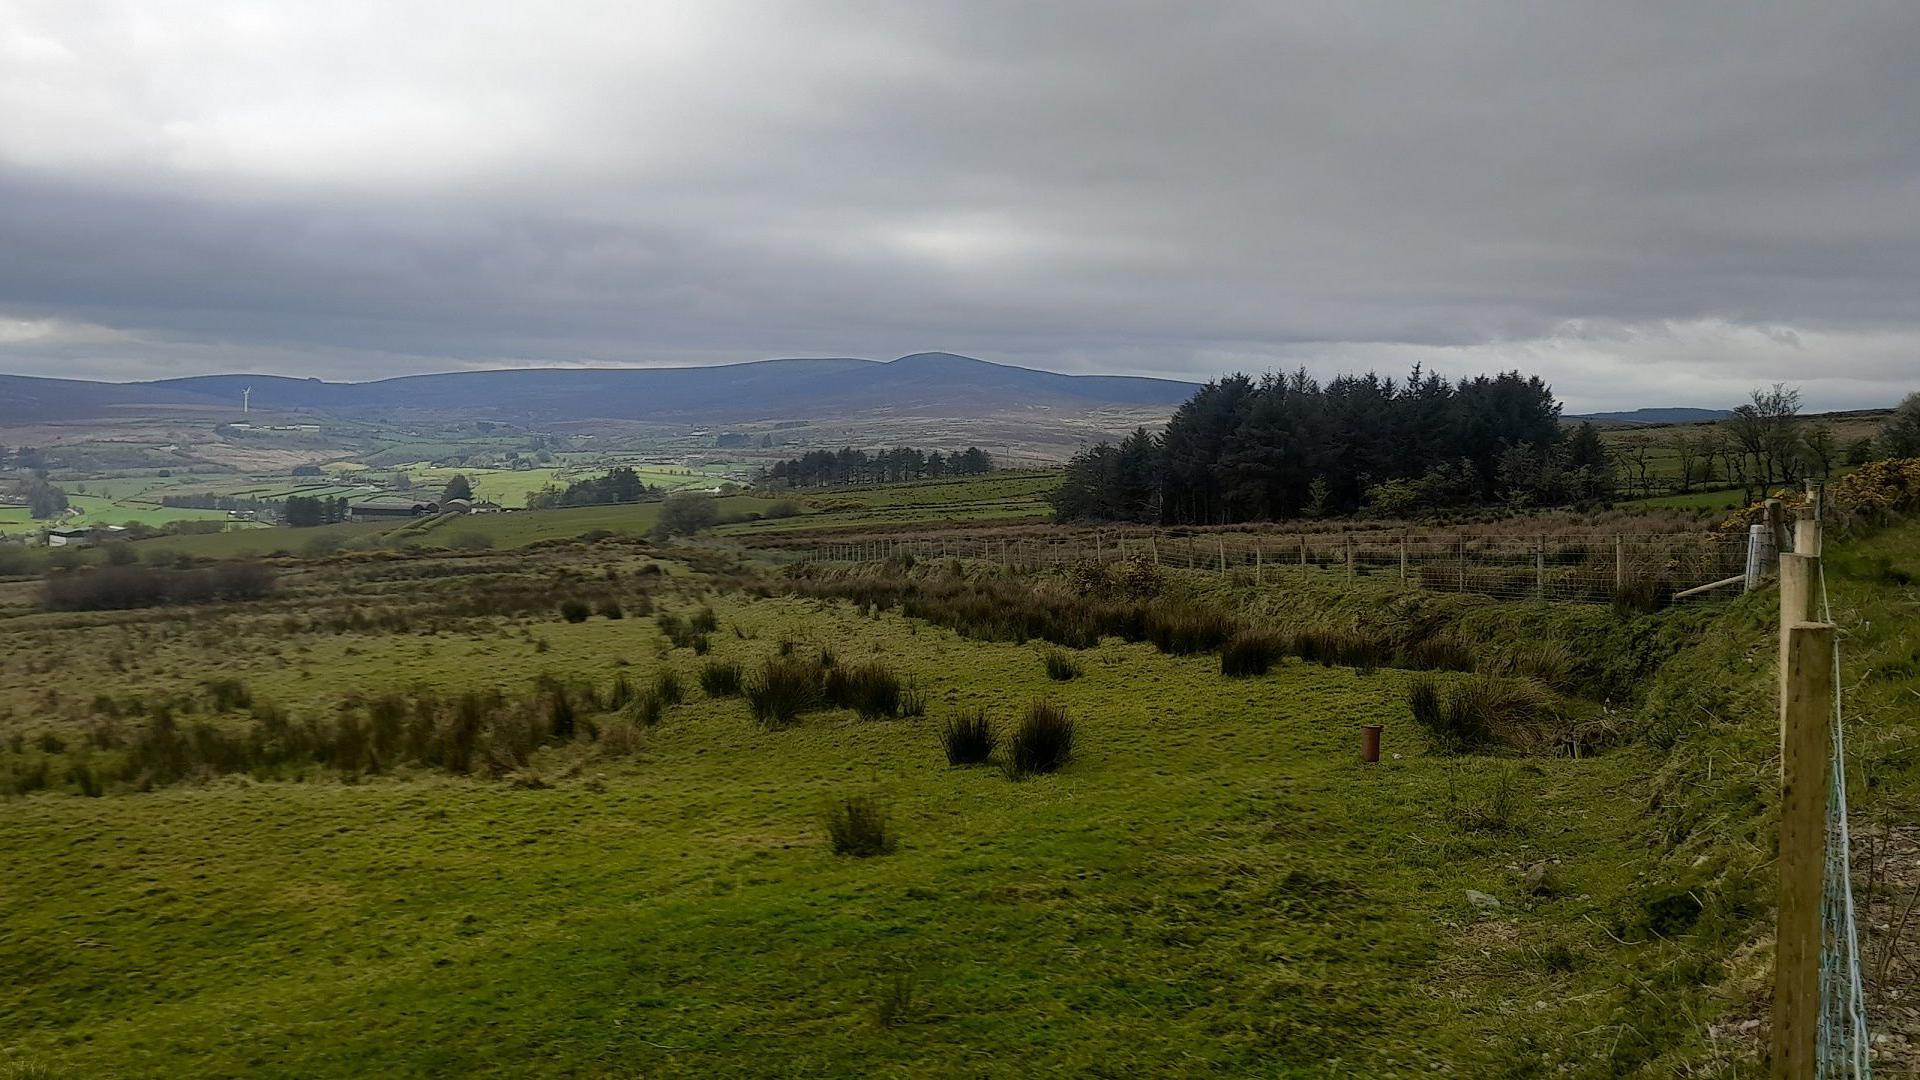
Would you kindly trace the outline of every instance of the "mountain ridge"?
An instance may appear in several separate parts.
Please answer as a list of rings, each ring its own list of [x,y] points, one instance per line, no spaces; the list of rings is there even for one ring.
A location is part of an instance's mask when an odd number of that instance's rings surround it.
[[[135,408],[233,408],[250,387],[255,412],[310,412],[346,416],[445,411],[544,420],[638,420],[714,422],[836,417],[888,412],[946,416],[1038,409],[1084,412],[1108,408],[1173,408],[1191,396],[1198,384],[1136,376],[1073,375],[995,363],[948,352],[922,352],[884,362],[850,357],[782,358],[698,367],[510,368],[407,375],[357,382],[239,373],[115,383],[0,376],[0,420],[73,419],[120,414]]]

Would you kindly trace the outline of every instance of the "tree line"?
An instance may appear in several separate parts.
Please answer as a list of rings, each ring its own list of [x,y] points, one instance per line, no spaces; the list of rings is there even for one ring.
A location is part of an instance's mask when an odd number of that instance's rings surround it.
[[[1343,375],[1323,385],[1301,369],[1289,375],[1233,376],[1209,383],[1179,408],[1159,437],[1141,428],[1115,445],[1103,443],[1076,453],[1054,498],[1057,517],[1179,524],[1215,524],[1372,511],[1390,515],[1481,503],[1552,505],[1604,497],[1611,489],[1611,469],[1600,436],[1589,424],[1568,432],[1560,422],[1560,407],[1542,379],[1513,372],[1451,381],[1416,367],[1406,379]]]
[[[837,451],[823,450],[811,451],[799,457],[777,462],[757,473],[756,484],[771,487],[810,487],[893,482],[986,474],[994,467],[991,455],[976,447],[948,455],[905,447],[873,452],[848,447]]]
[[[659,499],[665,494],[663,490],[644,483],[633,468],[622,466],[613,469],[603,476],[572,482],[563,489],[552,485],[529,495],[527,504],[530,509],[545,509],[563,507],[641,502]],[[453,497],[451,484],[448,497]],[[464,484],[464,477],[455,477]]]
[[[308,527],[347,521],[350,515],[348,499],[343,496],[334,498],[305,496],[292,496],[285,500],[284,516],[287,525],[295,527]]]

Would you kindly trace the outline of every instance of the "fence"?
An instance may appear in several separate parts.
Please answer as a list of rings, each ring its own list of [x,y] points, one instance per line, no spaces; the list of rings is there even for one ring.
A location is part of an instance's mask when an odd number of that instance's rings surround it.
[[[804,557],[816,561],[873,561],[894,558],[983,560],[1014,569],[1044,569],[1091,562],[1142,561],[1163,567],[1239,574],[1261,584],[1303,571],[1392,580],[1436,590],[1480,593],[1503,598],[1608,602],[1641,589],[1663,599],[1684,597],[1702,586],[1727,583],[1745,575],[1749,538],[1688,534],[1653,534],[1606,536],[1523,535],[1462,531],[1271,534],[1267,533],[1067,535],[1055,538],[972,538],[874,539],[812,548]]]

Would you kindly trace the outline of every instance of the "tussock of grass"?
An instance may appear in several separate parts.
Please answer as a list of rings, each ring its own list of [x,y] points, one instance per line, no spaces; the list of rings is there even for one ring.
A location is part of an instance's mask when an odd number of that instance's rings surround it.
[[[876,799],[869,796],[849,796],[838,800],[829,807],[824,818],[824,825],[832,850],[837,854],[859,857],[870,857],[891,853],[897,847],[897,839],[892,830],[885,807]]]
[[[1071,760],[1075,738],[1075,724],[1064,708],[1048,702],[1035,702],[1028,709],[1006,741],[1006,768],[1010,775],[1017,777],[1054,772],[1064,767]]]
[[[1049,678],[1056,681],[1069,681],[1082,675],[1081,665],[1073,656],[1059,649],[1050,649],[1043,656],[1044,668]]]
[[[1276,635],[1258,631],[1246,631],[1236,635],[1222,648],[1220,664],[1222,674],[1231,677],[1248,677],[1265,675],[1286,652],[1284,641]]]
[[[701,668],[699,679],[703,691],[708,697],[720,698],[738,696],[743,690],[743,667],[738,661],[708,660]]]
[[[941,739],[949,765],[954,766],[976,765],[987,762],[997,745],[997,739],[985,710],[977,708],[956,712],[947,719],[941,730]]]
[[[825,670],[817,660],[808,660],[789,655],[771,658],[763,664],[757,676],[746,684],[746,696],[752,716],[764,726],[782,726],[794,723],[803,712],[819,707],[823,700]]]

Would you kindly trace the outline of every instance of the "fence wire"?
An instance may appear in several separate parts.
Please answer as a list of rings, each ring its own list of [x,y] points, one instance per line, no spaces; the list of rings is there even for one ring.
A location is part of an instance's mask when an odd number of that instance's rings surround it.
[[[1047,569],[1093,562],[1141,561],[1167,568],[1234,574],[1259,584],[1283,582],[1289,574],[1308,572],[1353,578],[1392,579],[1433,590],[1479,593],[1501,598],[1607,602],[1639,593],[1664,601],[1701,586],[1722,582],[1735,595],[1748,558],[1747,538],[1686,534],[1527,537],[1509,534],[1356,532],[1352,533],[1141,535],[991,538],[868,539],[813,548],[805,556],[815,561],[875,561],[893,558],[982,560],[1011,568]]]
[[[1870,1044],[1856,916],[1850,877],[1850,834],[1847,811],[1844,723],[1839,647],[1834,648],[1832,745],[1822,905],[1822,942],[1820,962],[1820,1011],[1816,1037],[1816,1069],[1820,1080],[1871,1080]],[[1818,577],[1822,622],[1834,623],[1822,560]]]

